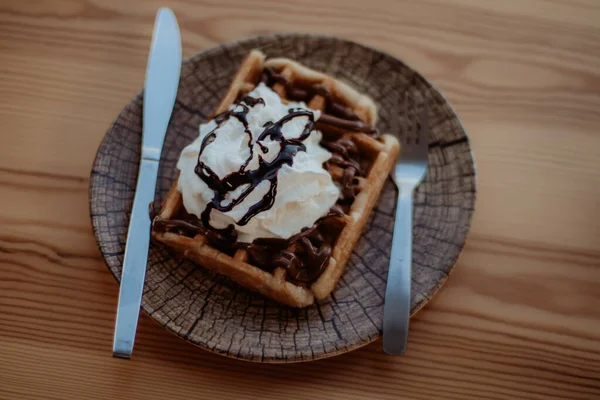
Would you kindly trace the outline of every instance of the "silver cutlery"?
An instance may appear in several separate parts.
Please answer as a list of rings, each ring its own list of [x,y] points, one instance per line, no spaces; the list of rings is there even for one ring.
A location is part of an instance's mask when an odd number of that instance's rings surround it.
[[[390,262],[385,297],[383,329],[383,349],[386,353],[396,355],[403,354],[406,349],[410,314],[413,219],[413,193],[418,184],[422,181],[428,166],[428,147],[429,125],[427,104],[425,98],[419,111],[416,103],[406,95],[404,99],[404,121],[400,134],[401,150],[392,175],[399,192],[397,201]]]
[[[157,12],[147,67],[143,100],[143,125],[141,157],[136,188],[127,237],[121,281],[113,344],[113,356],[123,358],[130,358],[132,354],[139,314],[148,257],[151,223],[149,215],[149,204],[154,200],[154,196],[160,157],[165,135],[176,98],[181,68],[181,40],[178,24],[172,11],[167,8],[162,8]]]

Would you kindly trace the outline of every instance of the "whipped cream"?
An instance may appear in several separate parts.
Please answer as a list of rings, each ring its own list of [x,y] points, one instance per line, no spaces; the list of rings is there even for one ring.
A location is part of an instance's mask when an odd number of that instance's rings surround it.
[[[259,140],[259,136],[272,124],[289,115],[291,110],[296,111],[295,116],[281,125],[280,131],[284,139],[289,140],[305,137],[301,142],[306,150],[299,149],[294,155],[290,165],[285,163],[271,175],[253,187],[249,184],[240,185],[225,193],[219,204],[224,207],[239,202],[226,212],[214,208],[210,209],[210,225],[217,229],[225,229],[232,224],[238,235],[238,241],[250,242],[258,238],[272,238],[287,239],[327,214],[329,210],[336,202],[340,194],[328,171],[322,167],[332,154],[319,145],[323,134],[314,129],[306,136],[311,117],[315,122],[320,116],[320,111],[308,108],[304,102],[292,102],[284,104],[278,94],[262,83],[247,95],[252,99],[232,106],[230,118],[218,122],[214,120],[199,126],[199,137],[182,151],[177,167],[180,171],[178,189],[181,193],[185,209],[200,218],[215,197],[215,191],[195,171],[197,165],[203,166],[203,175],[220,182],[242,171],[246,174],[258,171],[260,163],[272,163],[282,150],[282,144],[269,134]],[[263,206],[259,212],[254,214],[251,210],[262,202]],[[244,114],[241,118],[234,117],[236,113]],[[264,201],[273,201],[264,208]],[[244,116],[248,126],[244,127]]]

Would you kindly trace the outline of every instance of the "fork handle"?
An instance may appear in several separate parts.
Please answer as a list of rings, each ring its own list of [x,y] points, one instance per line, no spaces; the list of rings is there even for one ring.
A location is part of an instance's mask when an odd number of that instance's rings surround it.
[[[385,296],[383,330],[383,351],[389,354],[398,355],[405,352],[408,333],[410,312],[411,277],[412,257],[412,229],[413,207],[413,190],[403,190],[400,186],[397,204],[390,262]]]

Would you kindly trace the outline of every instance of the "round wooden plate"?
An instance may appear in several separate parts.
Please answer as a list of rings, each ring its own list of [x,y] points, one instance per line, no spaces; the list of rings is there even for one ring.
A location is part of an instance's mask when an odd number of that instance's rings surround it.
[[[198,135],[198,126],[217,107],[241,61],[252,48],[259,48],[270,57],[285,56],[346,81],[375,100],[379,107],[379,131],[390,132],[402,115],[397,98],[407,92],[411,96],[429,95],[430,123],[429,170],[415,197],[413,269],[412,274],[412,313],[422,307],[447,279],[464,244],[473,212],[476,192],[474,164],[467,136],[456,115],[445,99],[424,78],[397,59],[368,47],[337,38],[307,35],[288,34],[257,37],[224,45],[199,53],[183,63],[179,92],[162,152],[155,201],[160,202],[170,188],[177,173],[176,164],[181,150]],[[366,229],[351,256],[345,272],[332,295],[319,304],[300,310],[282,306],[236,284],[226,277],[212,273],[155,243],[151,244],[142,305],[144,311],[174,334],[205,349],[227,356],[251,361],[272,362],[308,361],[335,355],[358,348],[378,338],[381,332],[385,286],[391,245],[396,193],[394,185],[388,180]],[[98,245],[112,274],[120,280],[127,230],[139,163],[142,126],[142,100],[139,94],[122,111],[106,135],[97,153],[90,179],[90,205],[92,222]]]

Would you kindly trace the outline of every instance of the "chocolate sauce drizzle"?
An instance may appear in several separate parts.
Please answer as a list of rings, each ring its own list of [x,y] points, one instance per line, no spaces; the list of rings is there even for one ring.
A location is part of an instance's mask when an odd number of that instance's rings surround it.
[[[306,102],[316,95],[324,97],[326,101],[326,107],[325,111],[318,120],[318,124],[322,125],[326,125],[346,131],[352,131],[365,133],[378,139],[379,135],[378,130],[367,123],[361,120],[355,112],[351,108],[335,102],[330,90],[321,84],[316,84],[303,88],[294,87],[288,79],[271,68],[265,68],[261,76],[261,81],[265,83],[269,86],[279,83],[285,87],[287,97],[293,100]]]
[[[265,104],[263,99],[246,96],[226,115],[221,117],[217,127],[206,136],[201,145],[195,172],[214,192],[214,196],[201,215],[202,222],[207,228],[220,231],[210,225],[210,215],[213,209],[226,213],[238,205],[263,181],[270,181],[268,193],[259,201],[251,206],[244,216],[236,223],[241,226],[245,225],[256,215],[271,208],[274,203],[277,190],[277,174],[283,165],[292,165],[294,157],[298,151],[306,151],[306,146],[301,142],[310,135],[314,125],[314,116],[312,112],[307,110],[292,110],[278,121],[265,124],[265,128],[255,141],[265,153],[268,149],[260,142],[266,139],[279,142],[280,151],[272,161],[265,161],[262,157],[258,157],[258,168],[253,170],[246,169],[253,156],[252,145],[252,135],[249,130],[247,119],[247,115],[251,107],[261,104]],[[244,130],[249,136],[248,145],[250,150],[250,154],[238,171],[229,174],[221,179],[200,159],[206,149],[215,139],[219,128],[231,117],[236,118],[244,126]],[[307,117],[307,122],[299,138],[288,139],[283,136],[282,129],[285,124],[299,117]],[[236,199],[229,199],[225,196],[243,185],[245,189]],[[221,232],[227,234],[233,230],[233,225],[231,225]],[[234,111],[241,107],[242,111]]]
[[[326,216],[318,220],[309,228],[305,228],[299,233],[287,239],[262,238],[244,246],[248,252],[250,258],[258,265],[267,270],[271,270],[277,267],[285,268],[289,277],[292,281],[307,284],[314,282],[319,277],[326,267],[331,256],[333,247],[339,235],[345,224],[339,217],[343,215],[343,211],[338,207],[334,205]]]
[[[317,279],[327,266],[337,239],[345,224],[340,217],[348,213],[358,191],[356,177],[367,176],[371,161],[358,151],[356,144],[351,140],[327,134],[327,127],[337,128],[343,131],[356,131],[378,137],[378,131],[361,120],[351,108],[335,102],[328,88],[318,84],[301,88],[292,86],[287,78],[267,67],[262,73],[261,80],[269,86],[279,83],[284,85],[287,97],[297,101],[308,101],[316,95],[324,96],[327,107],[317,123],[322,128],[324,136],[320,144],[332,153],[332,157],[323,166],[330,171],[335,166],[344,172],[331,175],[343,194],[327,215],[315,222],[312,227],[306,228],[287,239],[259,238],[250,243],[238,242],[233,224],[224,229],[216,229],[210,225],[210,214],[214,208],[226,213],[243,201],[261,182],[268,181],[270,186],[267,194],[257,203],[253,204],[237,224],[244,225],[255,215],[272,207],[277,191],[277,173],[283,165],[291,165],[297,152],[307,150],[302,143],[315,127],[313,112],[300,109],[290,109],[288,114],[278,121],[265,124],[264,130],[255,141],[265,154],[267,148],[259,142],[267,138],[280,143],[280,152],[270,163],[259,157],[259,167],[255,170],[245,170],[252,158],[252,136],[248,128],[247,115],[251,108],[264,103],[263,98],[243,97],[233,109],[213,117],[218,126],[204,138],[202,143],[195,172],[213,191],[215,195],[199,218],[184,211],[170,219],[163,219],[157,216],[153,220],[153,230],[161,232],[173,232],[192,237],[199,233],[205,235],[208,241],[219,250],[231,255],[239,248],[246,249],[251,262],[264,270],[271,271],[279,267],[285,268],[289,279],[297,284],[309,285]],[[239,170],[220,179],[207,165],[200,161],[200,155],[215,140],[219,128],[230,118],[235,118],[242,124],[249,138],[250,155]],[[307,122],[299,138],[287,139],[282,135],[282,127],[288,122],[297,117],[307,117]],[[226,194],[244,185],[248,185],[237,199],[226,199]]]
[[[226,235],[214,230],[207,229],[195,215],[185,212],[170,219],[161,218],[160,216],[153,217],[152,229],[157,232],[161,233],[168,232],[172,232],[189,237],[193,237],[198,234],[204,235],[210,243],[222,252],[232,255],[234,251],[233,245],[237,239],[237,232],[234,230]]]

